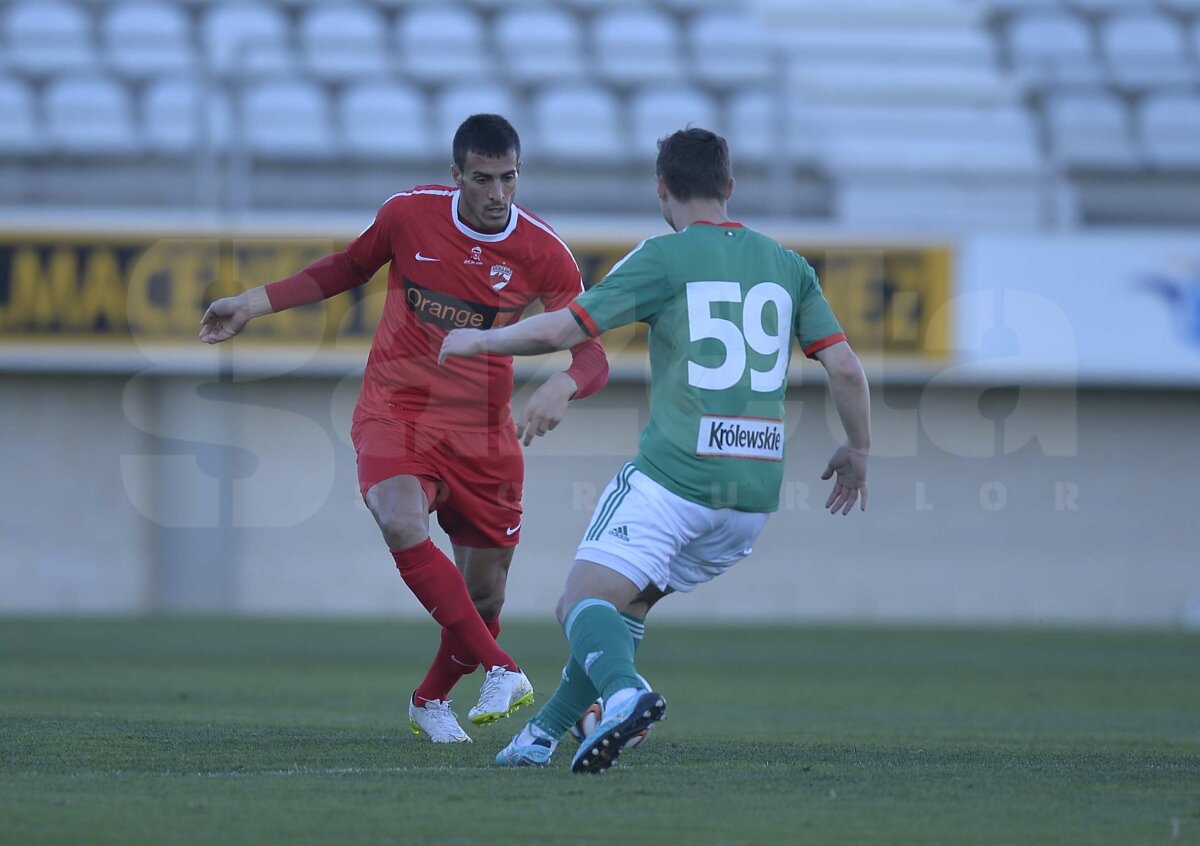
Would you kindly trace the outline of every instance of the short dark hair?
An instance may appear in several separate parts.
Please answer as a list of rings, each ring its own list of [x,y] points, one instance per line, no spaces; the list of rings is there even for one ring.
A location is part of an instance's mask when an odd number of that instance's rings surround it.
[[[512,125],[501,115],[484,113],[471,115],[459,125],[453,140],[452,149],[454,163],[461,170],[465,168],[465,160],[468,153],[473,152],[479,155],[498,158],[515,151],[516,157],[520,161],[520,139]]]
[[[685,202],[694,198],[713,199],[724,199],[727,186],[732,175],[731,161],[727,144],[724,138],[706,129],[690,127],[677,131],[659,140],[656,173],[663,179],[667,189],[675,199]]]

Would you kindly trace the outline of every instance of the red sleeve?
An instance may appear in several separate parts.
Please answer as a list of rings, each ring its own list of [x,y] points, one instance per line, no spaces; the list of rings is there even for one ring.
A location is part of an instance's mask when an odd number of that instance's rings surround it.
[[[380,208],[372,224],[349,244],[346,251],[357,265],[372,275],[393,258],[393,240],[402,228],[406,202],[412,201],[412,195],[397,194],[385,202]]]
[[[345,251],[332,254],[315,262],[293,276],[268,284],[265,289],[274,311],[317,302],[366,283],[382,266],[392,259],[392,238],[399,225],[399,218],[403,210],[401,205],[404,195],[400,194],[392,197],[383,204],[371,225],[348,245]]]
[[[318,260],[294,275],[266,285],[265,289],[273,310],[277,312],[297,306],[318,302],[367,282],[374,273],[358,266],[347,252],[341,251]]]
[[[549,277],[546,281],[547,288],[541,297],[546,312],[555,311],[568,306],[574,298],[583,292],[582,276],[579,268],[573,256],[564,244],[556,253]]]
[[[595,393],[606,385],[609,374],[609,367],[605,351],[598,338],[589,338],[571,349],[572,364],[565,372],[573,379],[578,387],[573,399],[578,400]]]

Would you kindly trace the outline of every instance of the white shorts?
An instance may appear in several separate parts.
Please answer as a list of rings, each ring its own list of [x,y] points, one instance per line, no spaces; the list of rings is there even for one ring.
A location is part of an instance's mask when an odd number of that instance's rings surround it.
[[[710,508],[687,500],[673,493],[627,463],[603,492],[575,558],[606,566],[626,576],[642,590],[652,583],[658,588],[687,592],[719,575],[751,552],[753,544],[767,522],[769,514]]]

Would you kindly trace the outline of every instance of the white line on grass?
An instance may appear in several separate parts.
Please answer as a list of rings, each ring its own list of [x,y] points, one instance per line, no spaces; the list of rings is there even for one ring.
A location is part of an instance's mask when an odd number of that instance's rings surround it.
[[[171,777],[228,778],[232,779],[262,777],[326,776],[349,775],[375,775],[399,773],[462,770],[462,768],[449,765],[432,766],[312,768],[282,769],[261,771],[255,770],[209,771],[190,772],[186,771],[136,771],[116,770],[87,772],[70,774],[75,778]]]

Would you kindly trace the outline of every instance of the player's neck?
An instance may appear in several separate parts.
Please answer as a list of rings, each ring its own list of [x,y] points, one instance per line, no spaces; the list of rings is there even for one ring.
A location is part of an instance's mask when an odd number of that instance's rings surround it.
[[[693,224],[699,222],[714,224],[728,223],[732,221],[728,214],[725,202],[708,199],[677,203],[672,209],[671,222],[676,232],[681,232]]]

